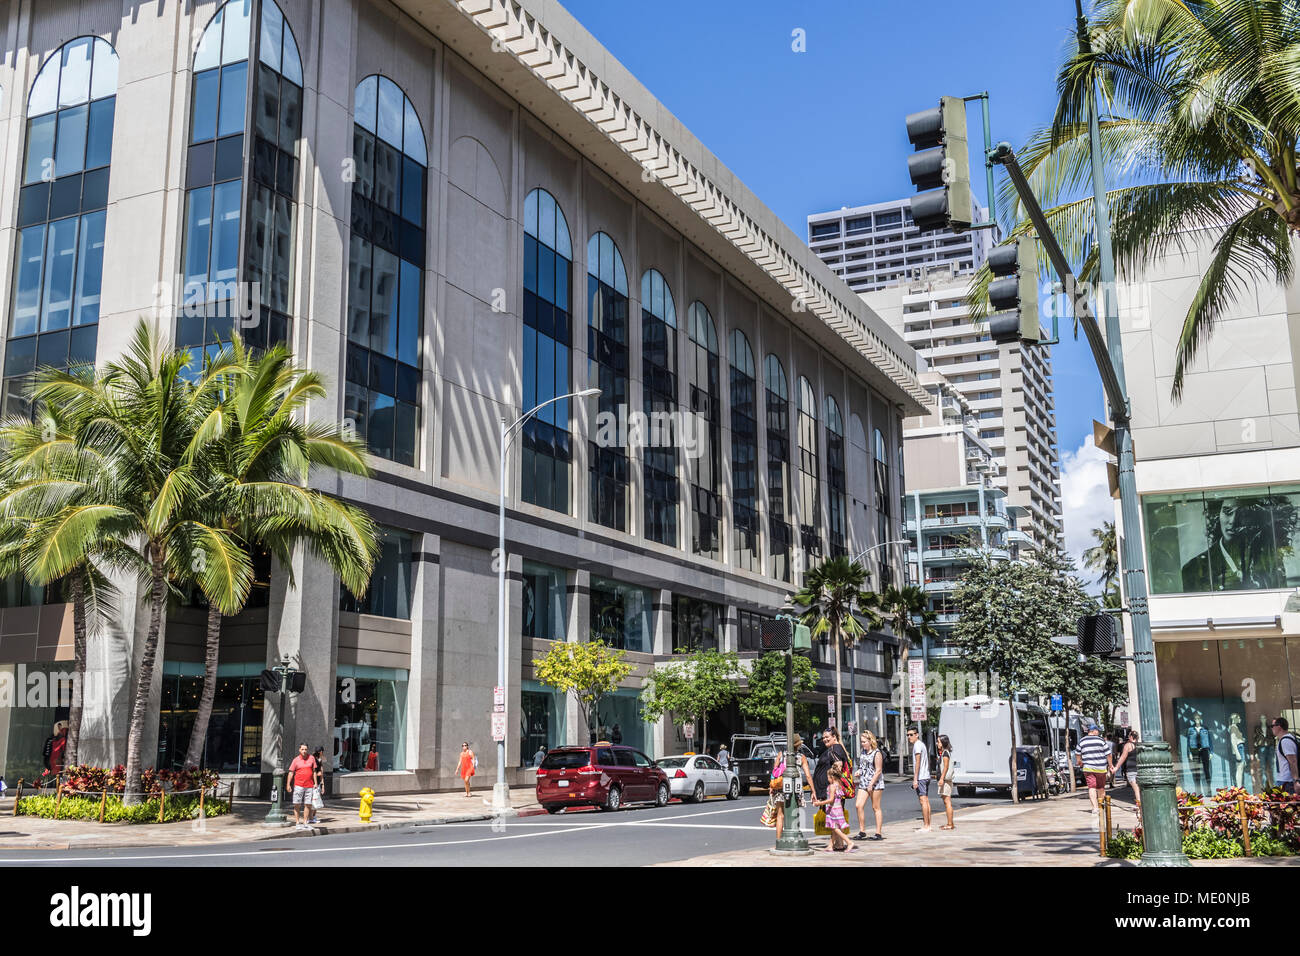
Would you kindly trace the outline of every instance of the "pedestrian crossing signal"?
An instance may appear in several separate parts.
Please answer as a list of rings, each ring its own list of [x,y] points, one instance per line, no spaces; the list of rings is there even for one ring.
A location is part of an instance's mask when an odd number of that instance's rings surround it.
[[[791,649],[793,641],[793,622],[785,617],[772,620],[767,620],[762,622],[760,638],[760,646],[763,651],[786,651]]]
[[[1103,656],[1114,654],[1117,648],[1117,630],[1115,618],[1109,614],[1082,615],[1077,622],[1077,637],[1079,653],[1084,655]]]

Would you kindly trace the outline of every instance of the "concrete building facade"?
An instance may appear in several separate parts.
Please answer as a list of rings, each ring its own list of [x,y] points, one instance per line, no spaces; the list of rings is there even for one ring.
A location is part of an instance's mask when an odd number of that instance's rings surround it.
[[[471,740],[491,775],[498,559],[507,566],[507,764],[516,783],[537,747],[588,739],[585,714],[537,681],[532,662],[556,641],[602,639],[626,650],[635,672],[602,706],[595,729],[658,756],[685,746],[677,724],[645,725],[636,701],[647,672],[675,651],[706,644],[754,655],[761,621],[776,612],[812,562],[901,537],[902,420],[926,407],[913,351],[560,6],[543,0],[0,0],[3,45],[0,194],[0,267],[7,279],[4,398],[8,411],[24,411],[24,383],[35,367],[105,363],[120,355],[141,316],[196,357],[238,327],[253,344],[283,340],[331,385],[308,419],[352,429],[369,444],[375,473],[368,481],[320,473],[313,483],[364,507],[382,527],[382,555],[368,595],[353,600],[309,553],[261,572],[252,606],[223,625],[219,695],[206,747],[207,762],[253,786],[276,765],[279,738],[324,745],[339,789],[399,790],[452,785],[461,740]],[[136,583],[121,581],[121,612],[90,649],[84,758],[121,763],[148,613]],[[184,753],[201,671],[203,608],[171,608],[160,644],[146,732],[145,765],[171,766]],[[59,677],[71,656],[71,615],[59,592],[7,580],[0,595],[0,675]],[[57,693],[42,705],[4,709],[0,762],[12,778],[39,770],[41,743],[64,709]],[[889,635],[874,634],[847,671],[867,716],[882,722],[893,657]],[[556,401],[517,430],[507,468],[507,555],[496,554],[500,422],[592,385],[599,398]],[[261,692],[258,672],[286,656],[308,676],[279,727],[277,696]],[[672,438],[654,445],[600,430],[638,414],[676,415]],[[821,650],[819,694],[831,685],[833,661]],[[877,552],[901,576],[900,550]]]

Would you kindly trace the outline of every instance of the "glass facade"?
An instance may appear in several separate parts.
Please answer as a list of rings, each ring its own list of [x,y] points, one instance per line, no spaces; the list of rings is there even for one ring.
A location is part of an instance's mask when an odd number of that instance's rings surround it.
[[[567,632],[567,610],[566,571],[524,560],[523,565],[523,585],[522,636],[545,640],[564,640]]]
[[[1179,787],[1202,794],[1225,786],[1243,786],[1255,792],[1276,782],[1276,742],[1267,724],[1270,717],[1285,716],[1294,732],[1300,719],[1300,710],[1295,703],[1300,692],[1300,640],[1293,638],[1216,638],[1155,643],[1160,688],[1162,725],[1166,741],[1170,744]]]
[[[616,422],[627,414],[629,353],[628,343],[629,306],[627,277],[622,257],[612,237],[599,231],[590,238],[587,249],[588,287],[588,385],[601,388],[600,395],[590,398],[595,439],[589,442],[589,486],[587,490],[590,519],[595,523],[622,531],[627,531],[629,452],[614,429],[600,427],[601,415]]]
[[[720,538],[720,486],[721,464],[720,399],[720,365],[716,329],[711,316],[704,304],[696,300],[688,310],[688,329],[692,348],[689,362],[691,410],[703,427],[703,433],[695,437],[700,444],[695,462],[695,472],[691,492],[692,516],[692,552],[718,560],[722,559],[722,544]]]
[[[212,710],[202,760],[206,768],[225,773],[260,773],[261,767],[264,698],[260,682],[261,664],[219,664]],[[203,687],[203,663],[165,661],[163,667],[157,761],[157,768],[181,769],[189,744]]]
[[[390,79],[373,74],[359,82],[355,94],[351,234],[349,254],[345,416],[372,454],[409,466],[416,464],[421,375],[421,350],[426,237],[427,149],[422,125],[411,102]]]
[[[681,595],[673,595],[672,642],[674,652],[688,652],[698,649],[720,649],[723,645],[723,630],[725,623],[725,607],[711,602]]]
[[[394,529],[381,527],[376,529],[380,544],[380,552],[375,563],[368,591],[360,598],[356,598],[340,584],[340,609],[344,611],[409,620],[411,611],[412,565],[414,539],[412,534]]]
[[[572,240],[562,211],[549,191],[534,189],[525,200],[523,356],[523,412],[570,392]],[[568,398],[544,406],[522,426],[521,495],[525,502],[568,514],[572,454]]]
[[[274,0],[262,0],[259,24],[253,25],[253,0],[228,0],[208,22],[195,53],[186,167],[183,281],[175,342],[193,352],[212,351],[237,330],[249,345],[260,346],[287,341],[293,304],[295,207],[299,142],[302,130],[303,68],[292,30]]]
[[[639,691],[628,689],[620,689],[601,698],[597,706],[597,739],[631,747],[651,756],[652,726],[641,721]]]
[[[737,615],[738,637],[738,650],[742,652],[761,652],[761,632],[763,623],[774,619],[769,616],[745,610],[738,610]]]
[[[590,582],[590,640],[603,642],[611,647],[628,651],[651,652],[653,648],[653,601],[651,592],[643,588],[593,576]]]
[[[652,269],[643,274],[641,292],[643,347],[642,351],[643,399],[645,414],[652,424],[652,434],[658,439],[647,441],[643,454],[644,476],[644,534],[647,539],[673,547],[678,547],[678,495],[676,434],[671,423],[677,410],[677,322],[673,297],[662,274]],[[667,427],[653,427],[654,422],[669,422]]]
[[[740,330],[734,330],[730,337],[731,463],[733,510],[733,533],[732,562],[734,566],[754,572],[760,571],[759,526],[757,506],[757,398],[754,357],[748,341]]]
[[[822,553],[820,522],[819,470],[817,412],[817,402],[814,391],[808,379],[800,375],[798,402],[798,431],[800,459],[800,536],[802,548],[809,558],[819,557]]]
[[[765,361],[765,379],[769,541],[768,546],[771,575],[778,580],[789,583],[791,579],[791,558],[792,532],[789,520],[790,456],[790,412],[787,381],[782,364],[775,354],[769,354]]]
[[[891,498],[889,488],[889,471],[888,456],[884,437],[880,429],[873,429],[874,482],[877,516],[877,533],[879,542],[885,542],[897,537],[892,533],[891,522]],[[882,563],[882,576],[887,564]]]
[[[45,61],[32,87],[27,104],[26,155],[21,174],[11,314],[0,398],[0,414],[27,417],[32,413],[26,394],[32,375],[39,366],[63,369],[95,363],[107,204],[119,60],[112,46],[100,38],[84,37],[68,42]]]
[[[44,751],[45,743],[53,734],[54,723],[68,719],[71,699],[72,661],[55,663],[0,664],[0,682],[12,692],[26,693],[37,687],[43,689],[40,698],[24,700],[32,706],[5,706],[6,721],[0,728],[0,772],[12,791],[20,778],[29,783],[36,780],[47,767]]]
[[[1149,583],[1152,594],[1164,594],[1296,588],[1300,582],[1300,486],[1273,486],[1142,496]]]
[[[334,731],[330,768],[337,773],[368,771],[398,771],[406,769],[406,727],[409,672],[405,670],[340,664],[337,669]]]
[[[827,467],[830,547],[831,557],[847,556],[847,503],[845,469],[845,444],[843,422],[839,406],[835,399],[828,395],[825,400],[827,448]]]
[[[566,695],[533,680],[523,680],[521,685],[520,746],[520,767],[537,767],[536,755],[540,752],[565,744],[565,717]]]

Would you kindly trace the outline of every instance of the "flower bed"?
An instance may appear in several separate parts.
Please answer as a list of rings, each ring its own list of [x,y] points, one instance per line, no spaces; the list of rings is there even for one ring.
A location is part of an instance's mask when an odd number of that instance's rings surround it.
[[[145,770],[141,776],[141,802],[127,806],[124,801],[126,778],[124,767],[102,768],[83,764],[68,768],[56,776],[47,771],[37,782],[38,790],[16,793],[15,814],[48,819],[99,821],[102,813],[103,822],[148,823],[184,821],[199,818],[200,790],[204,791],[203,817],[216,817],[230,812],[229,800],[215,798],[220,776],[214,771],[194,768],[186,770]]]
[[[1219,789],[1213,797],[1177,790],[1178,811],[1183,838],[1183,851],[1190,859],[1215,859],[1243,857],[1247,855],[1243,829],[1243,810],[1251,856],[1285,856],[1300,853],[1300,797],[1278,788],[1270,788],[1258,796],[1236,787]],[[1119,830],[1107,842],[1107,855],[1112,858],[1139,859],[1142,854],[1142,832],[1140,826],[1132,831]]]
[[[33,796],[22,796],[16,814],[48,819],[98,821],[101,808],[101,797],[67,796],[60,799],[53,795],[44,794]],[[104,823],[117,823],[146,824],[159,822],[161,798],[146,799],[135,806],[124,806],[122,796],[109,795],[103,802]],[[169,797],[162,814],[162,822],[187,821],[198,817],[198,799],[194,796]],[[223,800],[206,800],[203,808],[205,817],[216,817],[229,813],[229,804]]]

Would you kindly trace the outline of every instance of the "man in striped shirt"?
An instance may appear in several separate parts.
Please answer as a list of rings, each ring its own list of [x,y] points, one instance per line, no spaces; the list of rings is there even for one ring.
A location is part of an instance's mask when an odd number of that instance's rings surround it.
[[[1075,752],[1076,756],[1076,763],[1083,771],[1087,785],[1092,814],[1099,813],[1099,796],[1105,787],[1109,774],[1113,772],[1113,760],[1110,744],[1100,735],[1100,728],[1093,724],[1088,727],[1086,735],[1080,740]]]

